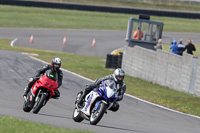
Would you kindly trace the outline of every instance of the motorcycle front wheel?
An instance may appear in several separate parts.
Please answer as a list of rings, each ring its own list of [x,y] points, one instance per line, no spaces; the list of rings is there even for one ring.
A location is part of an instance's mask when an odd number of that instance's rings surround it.
[[[75,122],[82,122],[84,120],[80,115],[80,114],[77,109],[78,108],[75,108],[73,114],[73,116],[72,117]]]
[[[93,108],[90,118],[90,123],[91,125],[95,125],[100,121],[104,114],[106,109],[107,109],[107,105],[105,103],[101,102],[99,105],[98,109],[97,110],[93,110],[95,109]]]
[[[45,104],[47,99],[47,96],[43,94],[39,97],[38,98],[40,99],[37,100],[33,109],[33,113],[37,114],[40,110]]]
[[[29,100],[30,102],[30,97],[31,93],[29,91],[27,98],[25,99],[28,99],[24,101],[23,108],[24,112],[29,112],[33,109],[32,108],[30,105]]]
[[[30,112],[32,108],[28,106],[28,102],[24,101],[23,108],[24,112]]]

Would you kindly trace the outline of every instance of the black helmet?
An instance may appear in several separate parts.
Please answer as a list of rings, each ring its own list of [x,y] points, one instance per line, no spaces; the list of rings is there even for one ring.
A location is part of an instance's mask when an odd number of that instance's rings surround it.
[[[118,68],[114,71],[113,75],[115,82],[116,82],[118,83],[123,82],[125,75],[125,71],[123,69],[119,68]]]
[[[57,57],[54,57],[51,62],[51,65],[52,69],[56,71],[60,69],[59,68],[61,67],[61,59]]]

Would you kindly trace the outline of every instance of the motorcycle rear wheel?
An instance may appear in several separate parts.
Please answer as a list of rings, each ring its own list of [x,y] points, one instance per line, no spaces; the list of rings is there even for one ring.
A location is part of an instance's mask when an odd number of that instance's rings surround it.
[[[78,108],[75,108],[73,114],[73,116],[72,117],[75,122],[82,122],[84,120],[80,115],[80,114],[77,109]]]
[[[101,102],[99,105],[98,109],[95,111],[94,112],[94,108],[93,108],[90,118],[90,123],[91,125],[95,125],[100,121],[104,114],[106,109],[107,109],[107,105],[105,103]]]
[[[46,95],[41,95],[40,99],[39,100],[36,104],[33,109],[33,113],[37,114],[44,105],[45,105],[47,97]]]

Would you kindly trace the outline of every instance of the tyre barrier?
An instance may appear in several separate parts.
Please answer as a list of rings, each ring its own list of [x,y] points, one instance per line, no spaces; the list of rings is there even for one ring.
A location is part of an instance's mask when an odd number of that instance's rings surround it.
[[[0,0],[0,4],[3,5],[9,5],[22,6],[33,7],[52,8],[62,9],[77,10],[87,11],[104,12],[116,13],[131,14],[143,14],[155,16],[172,17],[184,18],[195,19],[199,19],[200,17],[200,13],[198,12],[183,12],[159,10],[145,9],[132,8],[116,7],[105,6],[97,5],[76,4],[72,3],[65,3],[47,2],[37,1],[31,0],[33,1],[17,0]]]
[[[119,54],[121,55],[117,55],[107,54],[106,62],[106,66],[104,67],[109,68],[121,68],[122,58],[122,53]]]

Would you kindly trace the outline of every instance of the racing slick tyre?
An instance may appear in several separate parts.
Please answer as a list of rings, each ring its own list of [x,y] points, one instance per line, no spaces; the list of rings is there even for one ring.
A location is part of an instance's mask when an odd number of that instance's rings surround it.
[[[105,103],[101,102],[99,105],[98,109],[95,111],[94,109],[96,108],[93,108],[90,118],[90,123],[91,125],[95,125],[100,121],[104,114],[106,109],[107,109],[107,105]]]
[[[44,95],[42,95],[39,97],[38,98],[33,109],[33,113],[37,114],[40,110],[45,104],[47,99],[47,96],[43,94]]]
[[[28,102],[24,101],[23,108],[24,112],[30,112],[32,108],[28,106]]]
[[[72,117],[75,122],[82,122],[84,120],[80,115],[80,114],[77,109],[78,108],[75,108],[73,114],[73,116]]]

